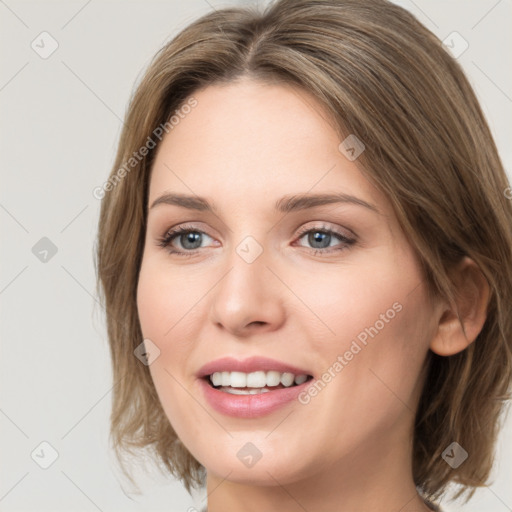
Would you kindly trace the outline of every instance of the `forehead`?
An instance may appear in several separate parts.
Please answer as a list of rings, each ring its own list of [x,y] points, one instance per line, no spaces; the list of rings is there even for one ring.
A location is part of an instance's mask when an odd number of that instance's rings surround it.
[[[339,150],[340,138],[322,105],[307,92],[285,84],[266,84],[249,80],[209,86],[192,94],[197,103],[165,136],[159,147],[153,167],[150,185],[150,202],[159,194],[166,190],[210,196],[221,196],[227,200],[230,194],[248,202],[272,198],[272,205],[276,196],[314,192],[340,192],[362,196],[369,202],[382,202],[384,198],[363,175],[355,162],[349,161]]]
[[[190,138],[197,139],[196,149],[198,153],[190,154],[190,158],[197,156],[221,157],[226,161],[238,158],[249,160],[256,151],[258,159],[262,159],[272,152],[273,159],[281,155],[283,160],[304,155],[297,143],[307,144],[308,147],[331,144],[336,149],[339,142],[333,128],[325,122],[326,114],[320,104],[309,94],[289,85],[271,85],[245,79],[239,82],[211,85],[193,94],[198,104],[169,132],[165,146],[177,153],[185,143],[188,149],[195,144]],[[224,153],[228,148],[229,154]]]

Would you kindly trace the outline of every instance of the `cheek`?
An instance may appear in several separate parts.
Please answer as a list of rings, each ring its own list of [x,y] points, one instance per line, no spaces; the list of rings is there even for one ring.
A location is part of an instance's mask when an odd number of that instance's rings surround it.
[[[337,270],[330,274],[329,278],[321,277],[306,282],[298,292],[309,299],[308,303],[322,320],[322,330],[316,332],[305,326],[309,331],[310,350],[322,355],[324,372],[320,379],[325,381],[325,399],[315,400],[315,414],[346,417],[347,410],[353,411],[355,418],[367,417],[370,412],[374,420],[390,421],[406,407],[414,408],[421,371],[428,349],[428,345],[435,331],[421,271],[412,256],[398,258],[394,255],[387,257],[383,253],[380,258],[375,258],[371,264]],[[338,403],[341,407],[325,407],[330,401]],[[326,336],[319,336],[318,332],[325,332]],[[331,424],[340,424],[337,419]]]
[[[157,265],[148,260],[144,261],[140,271],[137,292],[137,304],[140,323],[143,337],[152,341],[159,349],[159,355],[149,367],[158,393],[165,392],[166,397],[161,396],[164,406],[169,402],[168,398],[177,391],[178,381],[183,380],[177,370],[184,367],[184,363],[188,359],[191,348],[190,337],[184,334],[183,329],[190,324],[186,321],[179,321],[185,317],[189,322],[194,313],[188,305],[189,300],[177,281],[171,277]]]
[[[192,306],[198,299],[187,293],[185,285],[176,275],[171,275],[150,258],[142,262],[137,291],[137,305],[142,332],[145,339],[150,339],[160,350],[159,356],[153,361],[149,368],[154,385],[167,418],[181,439],[188,439],[188,434],[193,438],[200,435],[199,427],[200,422],[192,409],[189,416],[182,414],[191,401],[185,371],[193,345],[191,341],[193,332],[185,332],[194,322],[194,310]],[[194,444],[188,441],[187,446]]]
[[[314,297],[319,312],[334,332],[332,337],[342,341],[342,348],[346,348],[347,343],[357,340],[362,347],[369,347],[371,341],[378,340],[383,341],[378,346],[374,342],[375,349],[409,351],[413,346],[411,339],[421,333],[425,334],[425,323],[429,318],[428,307],[422,271],[417,261],[409,247],[397,247],[388,240],[388,243],[364,254],[354,264],[338,270],[322,278],[322,294],[317,293]],[[313,282],[308,287],[313,290]]]
[[[336,265],[318,272],[285,275],[287,282],[293,283],[293,293],[296,297],[290,296],[289,305],[294,304],[303,311],[290,320],[301,324],[308,333],[308,342],[314,346],[315,351],[329,353],[329,347],[337,353],[343,349],[347,349],[351,341],[357,338],[363,343],[374,337],[395,329],[400,325],[409,325],[408,321],[402,324],[408,315],[402,313],[407,304],[407,310],[422,308],[422,298],[416,305],[416,300],[423,291],[411,292],[421,282],[421,278],[415,266],[410,261],[404,261],[400,267],[390,255],[383,251],[372,253],[372,260],[343,265]],[[394,336],[394,342],[399,343],[400,339]]]
[[[173,350],[177,356],[189,343],[181,344],[175,340],[185,340],[184,330],[194,324],[198,310],[195,306],[204,292],[197,285],[184,278],[183,273],[176,270],[172,271],[156,257],[148,257],[142,262],[137,291],[137,306],[142,330],[144,337],[154,340],[162,351],[166,350],[172,344]],[[180,336],[175,335],[179,332]]]

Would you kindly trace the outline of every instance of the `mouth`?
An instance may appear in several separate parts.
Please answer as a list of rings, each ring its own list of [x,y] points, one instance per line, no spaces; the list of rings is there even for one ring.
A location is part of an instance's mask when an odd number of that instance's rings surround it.
[[[212,388],[222,392],[234,395],[257,395],[287,388],[292,388],[303,384],[313,379],[312,375],[302,373],[280,372],[276,370],[265,371],[261,370],[248,373],[237,371],[229,371],[215,372],[201,378]]]
[[[231,357],[220,358],[209,362],[199,369],[196,375],[205,401],[211,408],[224,415],[240,418],[251,419],[263,417],[283,407],[290,406],[297,402],[298,397],[314,380],[314,375],[304,367],[295,366],[286,361],[281,361],[262,356],[253,356],[242,360]]]

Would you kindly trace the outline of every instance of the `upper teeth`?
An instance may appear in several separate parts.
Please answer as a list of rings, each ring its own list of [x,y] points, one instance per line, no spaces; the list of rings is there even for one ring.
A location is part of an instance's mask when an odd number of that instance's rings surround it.
[[[210,379],[214,386],[229,386],[239,388],[247,387],[262,388],[268,386],[276,386],[280,384],[286,387],[292,386],[294,382],[297,384],[301,384],[306,381],[308,376],[304,374],[296,375],[287,372],[283,373],[276,371],[257,371],[249,373],[239,372],[236,371],[232,372],[225,371],[223,372],[216,372],[210,375]]]

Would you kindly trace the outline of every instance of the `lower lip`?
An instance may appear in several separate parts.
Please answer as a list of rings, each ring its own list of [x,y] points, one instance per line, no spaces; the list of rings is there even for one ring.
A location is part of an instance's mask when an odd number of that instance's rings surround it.
[[[220,391],[209,385],[205,379],[199,379],[205,398],[212,408],[221,413],[226,415],[243,418],[255,418],[269,414],[274,411],[297,399],[298,395],[315,379],[311,379],[299,385],[253,395],[237,395],[226,392]]]

